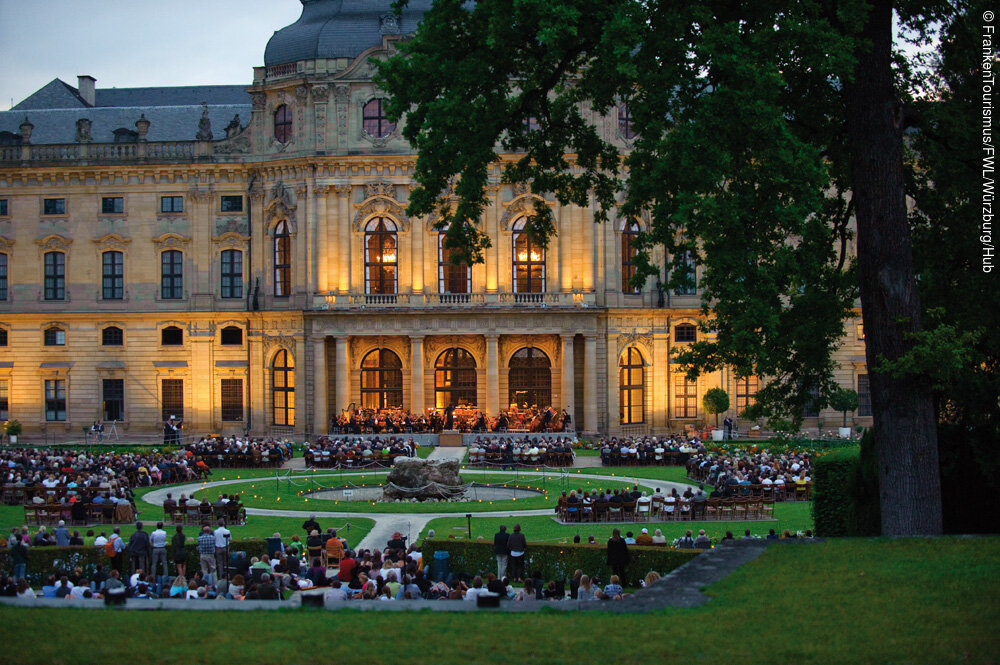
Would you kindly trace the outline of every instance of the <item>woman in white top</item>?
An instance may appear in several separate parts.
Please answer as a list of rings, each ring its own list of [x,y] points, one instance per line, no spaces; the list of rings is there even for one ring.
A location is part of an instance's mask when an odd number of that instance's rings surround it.
[[[595,600],[599,598],[597,597],[598,590],[592,583],[590,578],[587,574],[580,577],[580,584],[577,591],[577,600]]]
[[[665,545],[667,541],[665,536],[662,533],[661,529],[656,529],[652,538],[653,545]]]
[[[23,599],[29,599],[33,600],[37,598],[35,593],[28,583],[26,579],[22,578],[18,580],[16,588],[17,590],[17,597]]]

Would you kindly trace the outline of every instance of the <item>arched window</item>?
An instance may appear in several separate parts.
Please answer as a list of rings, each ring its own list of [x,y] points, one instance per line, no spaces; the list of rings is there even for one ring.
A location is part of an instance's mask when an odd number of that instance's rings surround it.
[[[273,415],[272,419],[275,426],[294,426],[294,406],[295,402],[294,363],[291,355],[287,350],[281,349],[276,354],[272,363],[272,379]]]
[[[123,253],[119,251],[107,251],[102,253],[102,299],[107,300],[119,300],[123,299],[123,282],[124,278],[123,259]]]
[[[65,331],[58,327],[54,326],[45,330],[43,336],[44,346],[65,346]]]
[[[290,296],[291,242],[287,221],[280,221],[275,228],[273,260],[274,264],[274,296],[279,297],[286,297]]]
[[[275,110],[274,117],[274,136],[276,140],[282,143],[286,143],[290,141],[292,137],[292,114],[287,105],[281,105]]]
[[[675,335],[674,342],[688,343],[697,341],[697,329],[695,325],[691,324],[680,324],[675,327]]]
[[[62,252],[48,252],[44,254],[44,300],[65,300],[65,254]]]
[[[403,403],[403,391],[402,364],[398,356],[389,349],[377,349],[368,353],[362,361],[361,366],[361,398],[362,408],[370,409],[401,408]]]
[[[453,348],[442,352],[435,363],[435,404],[437,409],[444,409],[449,406],[477,406],[477,387],[476,364],[475,360],[469,352],[460,348]]]
[[[161,331],[161,346],[179,346],[183,345],[183,330],[176,326],[166,326]]]
[[[526,407],[536,406],[541,409],[551,405],[551,364],[549,358],[539,349],[532,347],[525,347],[516,352],[512,357],[509,363],[508,387],[509,391],[509,404],[513,406]]]
[[[621,264],[622,284],[621,288],[623,293],[638,293],[639,289],[631,284],[631,280],[636,274],[635,258],[639,255],[636,240],[640,231],[639,223],[632,221],[626,223],[622,230],[621,239]]]
[[[179,299],[183,298],[183,255],[181,251],[175,250],[168,250],[161,253],[161,299]]]
[[[102,329],[102,346],[123,346],[124,338],[123,330],[116,326],[109,326]]]
[[[626,140],[632,140],[636,135],[634,130],[631,112],[627,104],[623,103],[618,106],[618,121],[619,135]]]
[[[225,326],[220,332],[220,344],[225,345],[242,346],[243,342],[243,332],[242,328],[235,326]]]
[[[451,263],[452,250],[445,248],[444,243],[445,235],[442,231],[438,237],[439,269],[439,293],[446,294],[466,294],[471,292],[471,270],[467,263],[455,264]]]
[[[221,287],[220,296],[223,298],[242,298],[242,251],[231,249],[221,251]]]
[[[629,347],[622,356],[619,363],[620,373],[620,424],[635,424],[644,422],[644,365],[641,353],[635,347]]]
[[[526,222],[525,218],[520,218],[513,227],[513,280],[515,293],[541,293],[545,291],[545,248],[532,242],[524,230]]]
[[[374,138],[384,138],[392,134],[397,124],[389,121],[385,113],[383,100],[379,98],[375,98],[368,101],[363,108],[363,130],[370,136]]]
[[[373,294],[396,294],[397,259],[397,243],[396,226],[390,219],[378,217],[368,222],[365,233],[365,281],[366,293]]]

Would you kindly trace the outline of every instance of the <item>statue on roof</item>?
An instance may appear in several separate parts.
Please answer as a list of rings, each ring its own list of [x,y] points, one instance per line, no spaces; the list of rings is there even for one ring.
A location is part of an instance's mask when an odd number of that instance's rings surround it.
[[[195,138],[200,141],[209,141],[213,139],[213,134],[209,117],[209,110],[206,102],[202,102],[202,115],[198,125],[198,131]]]
[[[239,114],[237,113],[229,124],[225,128],[225,134],[227,139],[232,138],[240,134],[243,129],[240,120]]]

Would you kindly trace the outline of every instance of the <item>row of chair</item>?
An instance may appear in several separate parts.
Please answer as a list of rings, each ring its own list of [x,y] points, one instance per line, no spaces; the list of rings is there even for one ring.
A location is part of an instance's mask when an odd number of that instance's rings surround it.
[[[129,523],[135,521],[136,511],[129,503],[120,503],[112,506],[103,504],[83,504],[75,510],[67,504],[30,504],[24,506],[24,523],[39,525],[46,524],[56,524],[61,520],[69,524],[82,526],[90,524],[115,523]]]
[[[603,466],[685,466],[690,456],[689,452],[669,451],[663,449],[656,449],[645,453],[614,451],[609,454],[601,456]]]
[[[280,453],[266,454],[259,451],[255,451],[251,453],[212,453],[200,455],[197,459],[203,461],[212,468],[272,468],[282,466],[285,460]]]
[[[223,507],[210,506],[210,510],[203,510],[200,506],[164,508],[164,519],[165,523],[176,525],[197,525],[209,522],[216,522],[221,519],[227,524],[241,524],[245,522],[245,510],[241,504],[230,503]]]
[[[574,452],[562,452],[540,451],[534,454],[524,452],[515,454],[508,458],[503,452],[482,451],[478,449],[474,452],[470,450],[469,455],[469,464],[473,466],[502,466],[506,464],[513,464],[525,466],[540,465],[552,467],[568,467],[573,466],[574,458]]]
[[[692,500],[682,500],[672,504],[660,501],[616,501],[592,504],[589,508],[582,503],[570,503],[561,497],[556,511],[563,522],[641,522],[656,521],[660,522],[706,520],[729,521],[763,520],[774,519],[774,498],[711,498],[699,503]]]
[[[368,456],[357,455],[351,456],[344,452],[332,453],[328,451],[307,451],[304,455],[306,468],[353,468],[375,464],[380,466],[391,467],[396,457],[406,457],[401,453],[395,453],[385,454],[380,451],[374,451]]]

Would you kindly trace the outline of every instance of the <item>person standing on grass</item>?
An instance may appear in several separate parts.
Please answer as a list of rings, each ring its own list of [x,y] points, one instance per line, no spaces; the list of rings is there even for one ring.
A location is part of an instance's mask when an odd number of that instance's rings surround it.
[[[163,527],[163,521],[157,523],[157,527],[150,535],[150,544],[152,548],[152,557],[151,572],[156,576],[162,562],[163,576],[166,577],[169,573],[167,559],[167,534]]]
[[[513,532],[508,539],[508,552],[509,556],[508,563],[510,570],[510,576],[513,581],[522,581],[524,576],[524,564],[526,549],[526,538],[521,532],[521,528],[520,524],[516,524],[513,528]]]
[[[508,563],[510,534],[508,534],[505,525],[501,525],[498,532],[494,538],[494,552],[497,563],[497,578],[502,580],[506,576],[506,572]]]
[[[210,526],[203,526],[201,535],[197,538],[197,550],[199,554],[200,566],[202,574],[208,579],[212,579],[216,571],[215,546],[215,539]]]
[[[630,561],[630,555],[627,544],[621,537],[620,529],[615,528],[607,545],[607,565],[612,568],[613,573],[621,579],[625,579],[625,570]]]

